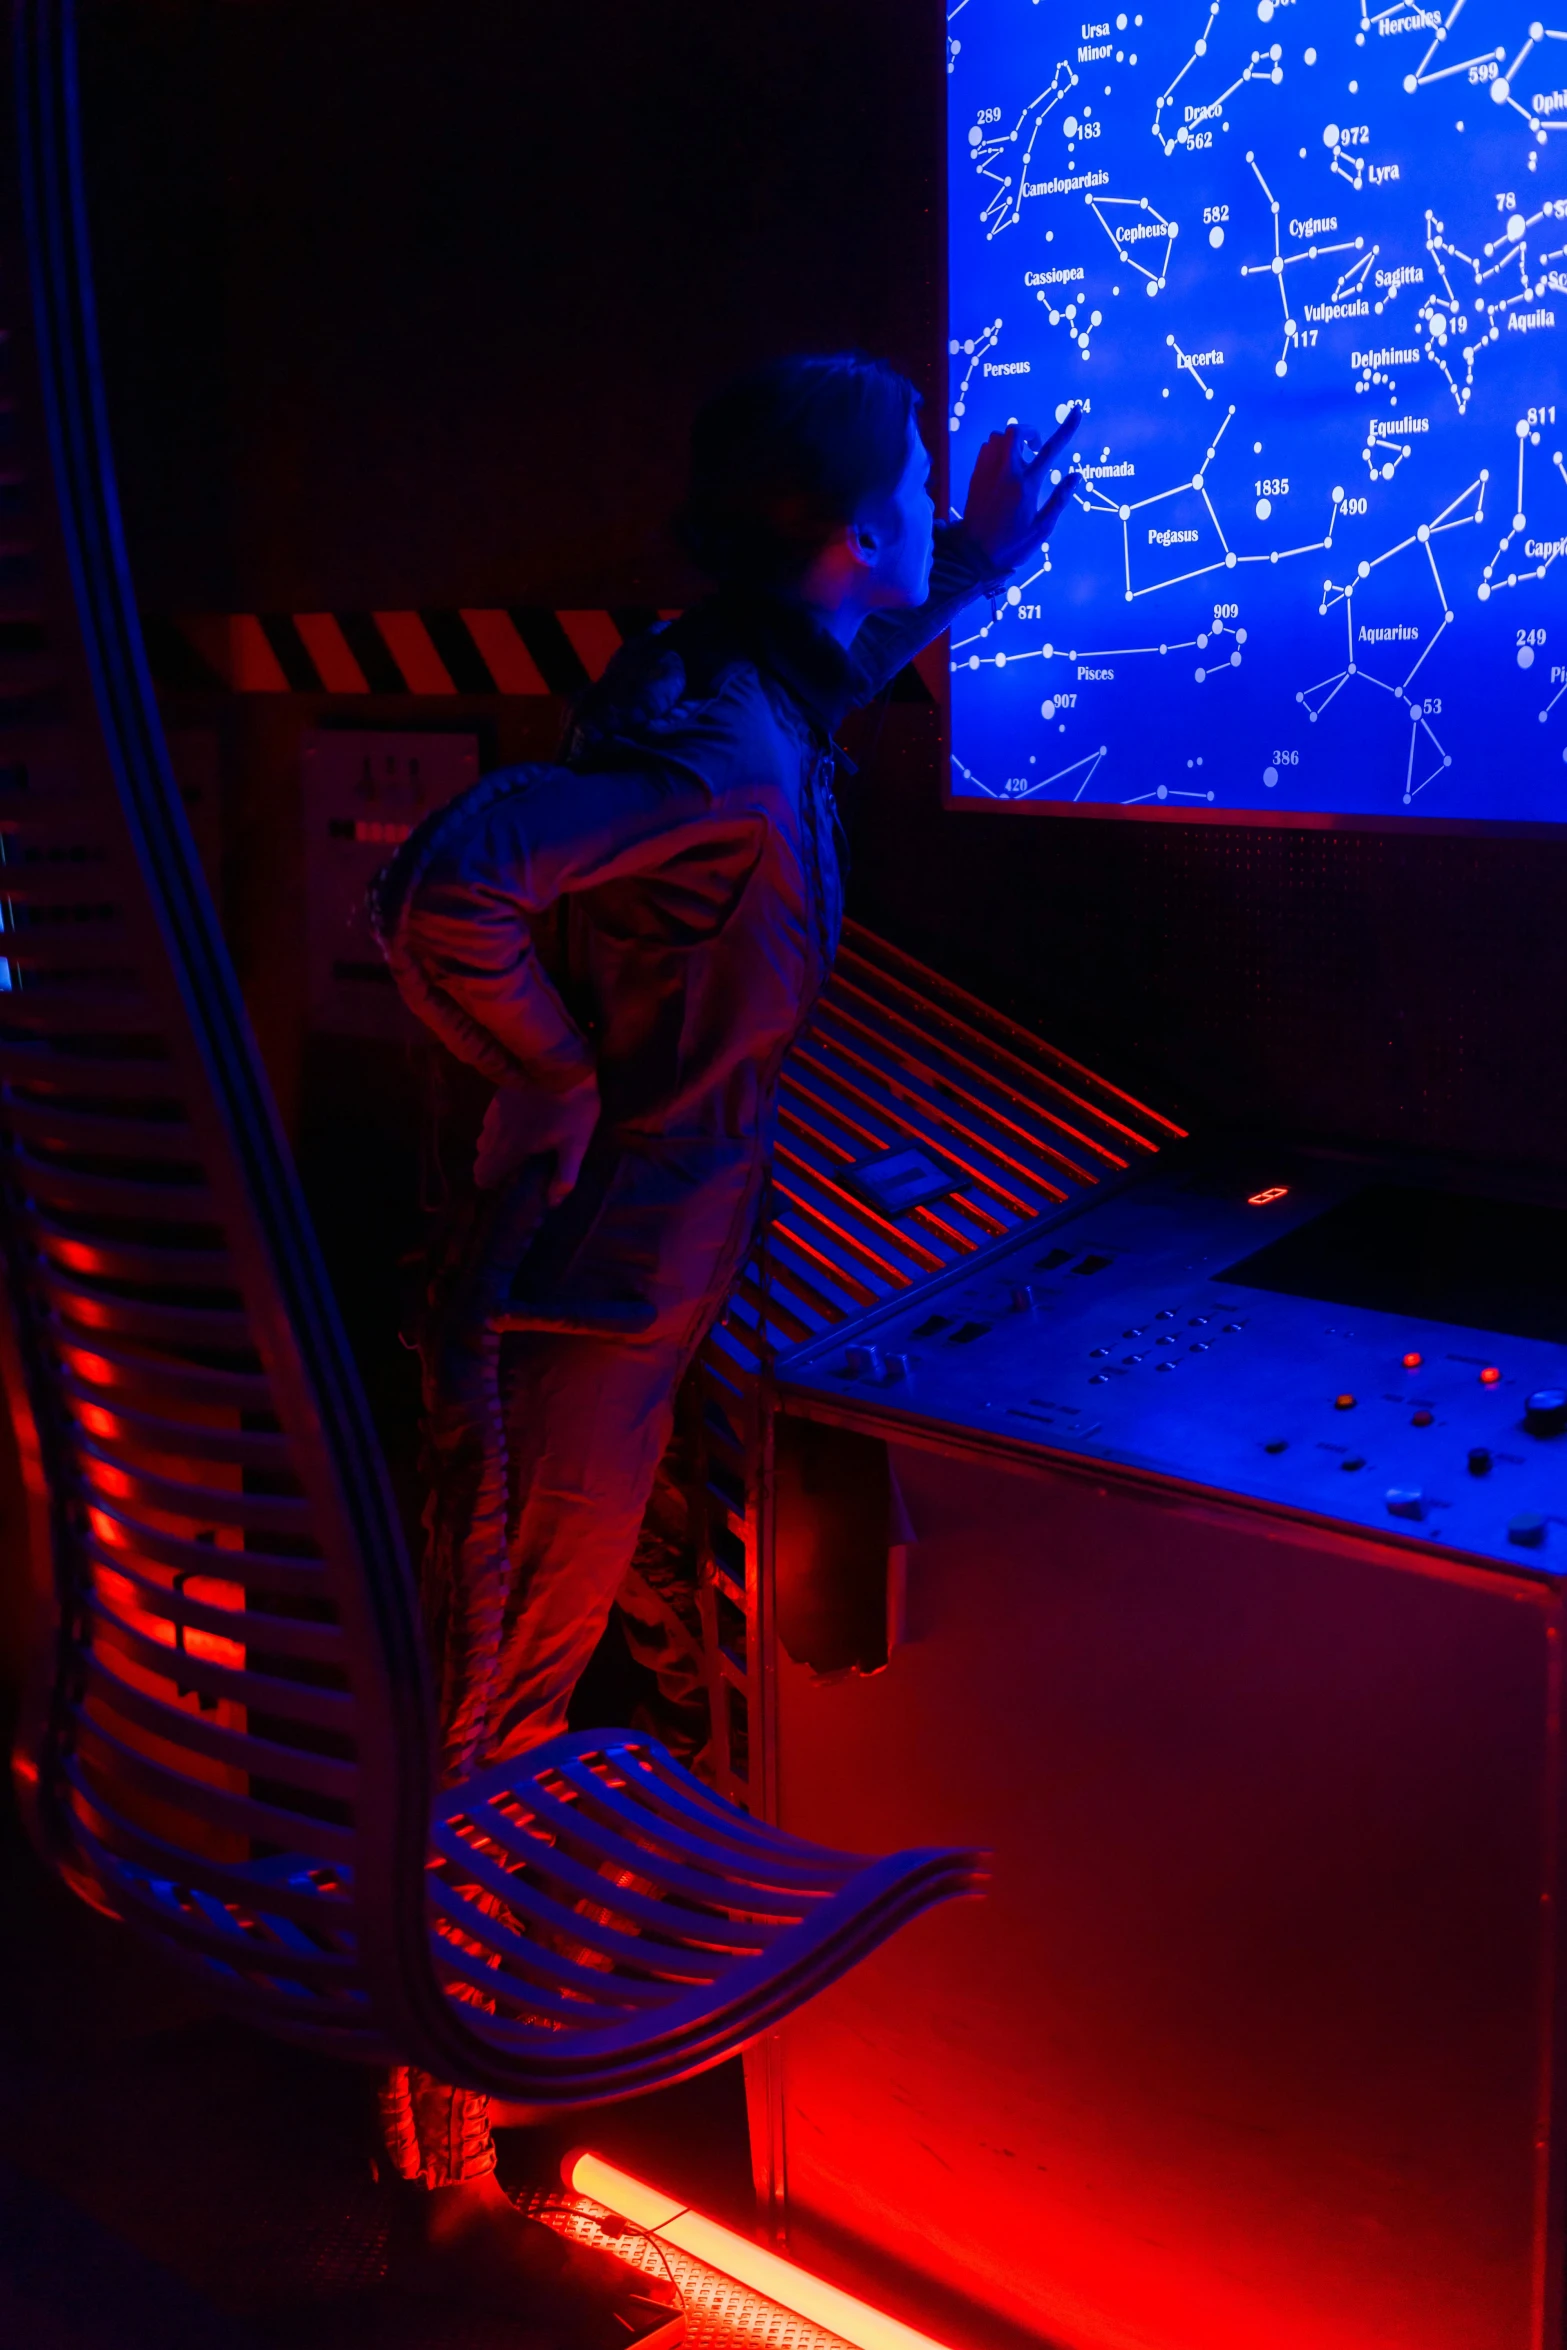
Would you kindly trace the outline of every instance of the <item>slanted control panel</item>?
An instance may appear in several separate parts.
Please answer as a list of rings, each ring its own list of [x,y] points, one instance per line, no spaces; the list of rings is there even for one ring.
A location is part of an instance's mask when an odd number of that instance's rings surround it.
[[[1405,1168],[1321,1156],[1237,1152],[1222,1159],[1176,1154],[1149,1178],[1022,1235],[850,1327],[782,1358],[781,1380],[790,1389],[1138,1471],[1537,1572],[1567,1572],[1567,1212],[1536,1199],[1482,1197]]]

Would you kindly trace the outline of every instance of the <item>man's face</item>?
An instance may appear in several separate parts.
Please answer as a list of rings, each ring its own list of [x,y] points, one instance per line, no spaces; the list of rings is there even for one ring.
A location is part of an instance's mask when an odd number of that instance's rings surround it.
[[[916,426],[910,421],[908,453],[903,474],[893,494],[861,518],[862,542],[869,559],[872,608],[903,608],[923,604],[928,593],[933,550],[934,505],[929,490],[931,460]]]

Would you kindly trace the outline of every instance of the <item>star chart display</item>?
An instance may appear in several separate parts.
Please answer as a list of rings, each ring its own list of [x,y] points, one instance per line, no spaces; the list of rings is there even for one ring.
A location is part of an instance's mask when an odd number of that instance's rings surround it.
[[[1506,0],[1369,10],[1362,0],[1147,0],[1140,9],[1068,12],[1055,0],[955,0],[948,21],[950,437],[956,499],[984,435],[1014,418],[1043,432],[1081,402],[1075,461],[1083,486],[1050,545],[993,608],[977,605],[952,630],[952,795],[1032,805],[1503,822],[1567,820],[1567,474],[1567,0],[1554,23]]]

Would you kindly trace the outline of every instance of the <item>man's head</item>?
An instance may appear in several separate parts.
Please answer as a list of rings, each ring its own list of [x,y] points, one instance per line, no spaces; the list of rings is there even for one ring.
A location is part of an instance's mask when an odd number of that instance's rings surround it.
[[[690,488],[680,519],[681,537],[698,564],[723,585],[810,596],[814,587],[831,603],[845,593],[860,611],[921,603],[928,589],[933,511],[928,489],[929,461],[917,428],[918,393],[910,381],[882,362],[852,353],[779,360],[741,379],[706,404],[693,429]]]

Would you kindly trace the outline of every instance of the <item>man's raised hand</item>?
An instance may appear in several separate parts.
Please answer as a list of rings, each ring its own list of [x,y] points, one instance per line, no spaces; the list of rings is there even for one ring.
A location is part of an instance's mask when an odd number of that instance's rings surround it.
[[[1052,484],[1055,462],[1077,431],[1082,412],[1074,406],[1042,447],[1036,434],[1015,423],[989,436],[977,454],[963,515],[964,532],[979,544],[1000,570],[1010,570],[1044,546],[1081,477],[1070,472]]]

